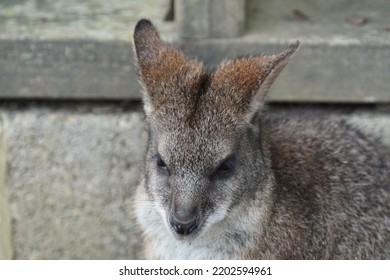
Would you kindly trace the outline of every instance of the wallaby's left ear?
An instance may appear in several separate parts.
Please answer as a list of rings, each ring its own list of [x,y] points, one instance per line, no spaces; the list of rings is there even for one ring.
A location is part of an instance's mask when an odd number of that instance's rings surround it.
[[[286,65],[290,56],[295,52],[300,42],[297,42],[281,53],[275,55],[257,56],[225,61],[220,64],[211,75],[211,79],[210,88],[213,93],[223,92],[223,95],[219,94],[213,94],[212,98],[214,98],[216,103],[222,103],[232,111],[239,118],[249,123],[262,107],[265,98],[271,85]]]
[[[257,93],[252,101],[252,109],[257,110],[264,102],[264,100],[271,86],[280,73],[288,63],[289,59],[294,52],[298,49],[299,45],[299,40],[297,42],[291,45],[284,51],[276,55],[264,56],[262,62],[265,72],[264,78]]]
[[[246,113],[245,118],[248,123],[256,120],[257,113],[262,110],[265,100],[265,98],[271,86],[276,79],[287,64],[291,56],[297,49],[299,45],[299,40],[295,44],[291,45],[284,51],[280,53],[275,55],[263,56],[262,58],[261,67],[265,72],[258,90],[256,94],[252,98],[250,102],[250,107],[248,112]]]
[[[257,114],[262,108],[264,104],[267,94],[271,86],[280,73],[288,63],[289,59],[293,53],[297,50],[299,45],[299,40],[295,44],[291,45],[284,51],[280,53],[275,55],[263,56],[262,58],[261,67],[264,71],[264,77],[261,82],[260,86],[257,92],[251,101],[251,105],[249,110],[246,115],[246,121],[249,122],[253,121]]]

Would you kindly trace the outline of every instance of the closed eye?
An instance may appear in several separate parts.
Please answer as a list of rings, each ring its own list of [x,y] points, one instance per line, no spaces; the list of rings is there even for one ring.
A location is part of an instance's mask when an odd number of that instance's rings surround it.
[[[157,170],[163,174],[166,175],[169,173],[168,167],[167,166],[163,159],[161,158],[160,154],[158,154],[154,156],[156,163]]]
[[[236,162],[235,157],[234,155],[230,155],[221,162],[218,166],[214,172],[212,177],[221,178],[226,178],[234,173]]]

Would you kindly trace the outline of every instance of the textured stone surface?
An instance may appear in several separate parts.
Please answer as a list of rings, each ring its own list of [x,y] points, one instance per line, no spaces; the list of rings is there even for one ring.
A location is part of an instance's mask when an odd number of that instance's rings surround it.
[[[138,83],[136,79],[135,67],[132,61],[132,47],[130,43],[120,42],[64,41],[2,41],[0,45],[0,96],[8,98],[28,98],[41,97],[54,99],[58,98],[67,99],[128,99],[132,96],[138,96]]]
[[[140,99],[139,89],[133,64],[132,49],[132,33],[136,21],[142,17],[148,17],[155,23],[164,39],[183,46],[192,57],[204,58],[211,68],[226,56],[232,57],[251,54],[274,53],[299,39],[302,45],[290,64],[276,82],[271,100],[279,101],[312,102],[390,103],[390,96],[387,75],[390,71],[390,36],[387,12],[390,8],[390,1],[378,0],[365,3],[352,3],[346,0],[342,1],[268,0],[264,1],[246,0],[246,34],[237,38],[179,40],[178,23],[162,21],[170,1],[149,0],[143,1],[125,0],[105,1],[101,0],[85,1],[78,0],[60,1],[21,0],[16,1],[2,0],[0,6],[0,98],[99,99]],[[226,14],[221,5],[220,9],[214,7],[215,14],[211,21],[218,30],[229,29],[218,18],[234,19],[234,15]],[[175,19],[182,17],[188,23],[203,26],[206,19],[180,14]],[[364,18],[363,24],[352,24],[350,17]],[[230,1],[224,1],[226,8]],[[206,7],[198,4],[199,8]]]
[[[0,260],[5,259],[12,259],[11,229],[11,219],[9,211],[8,193],[8,189],[6,183],[6,179],[7,171],[6,164],[7,156],[6,152],[7,148],[3,136],[3,127],[1,121],[0,126]]]
[[[4,137],[8,144],[8,185],[10,196],[10,204],[13,221],[13,242],[15,258],[20,259],[132,259],[136,257],[136,231],[133,220],[131,197],[138,182],[145,143],[142,115],[137,108],[126,108],[117,104],[77,105],[31,105],[2,106],[1,111],[4,122]]]

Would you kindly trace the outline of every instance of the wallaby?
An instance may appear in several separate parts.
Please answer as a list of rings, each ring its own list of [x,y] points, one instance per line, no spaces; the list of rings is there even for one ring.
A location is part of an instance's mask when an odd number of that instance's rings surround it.
[[[386,147],[364,135],[341,119],[328,117],[317,113],[265,113],[264,100],[271,85],[298,47],[298,42],[279,54],[248,57],[222,61],[213,71],[206,71],[202,63],[187,57],[180,51],[161,40],[156,29],[150,21],[143,19],[135,26],[134,39],[140,81],[144,88],[143,99],[149,137],[142,182],[138,188],[135,199],[137,220],[143,231],[143,257],[154,259],[390,259],[390,156]]]

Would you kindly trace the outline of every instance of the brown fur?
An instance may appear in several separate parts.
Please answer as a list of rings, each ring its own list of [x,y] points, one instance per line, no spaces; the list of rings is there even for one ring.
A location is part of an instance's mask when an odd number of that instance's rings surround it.
[[[223,62],[208,74],[201,62],[191,59],[162,41],[153,25],[148,20],[141,20],[136,27],[134,36],[140,79],[144,87],[144,106],[150,133],[143,182],[139,187],[136,198],[137,218],[143,230],[145,239],[145,256],[149,258],[203,258],[260,259],[390,259],[390,157],[387,149],[378,142],[365,136],[338,117],[327,116],[325,112],[302,110],[300,114],[292,112],[264,113],[264,100],[269,88],[298,46],[294,45],[277,55],[247,57]]]

